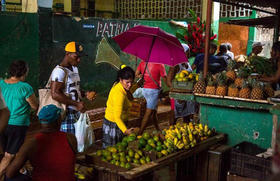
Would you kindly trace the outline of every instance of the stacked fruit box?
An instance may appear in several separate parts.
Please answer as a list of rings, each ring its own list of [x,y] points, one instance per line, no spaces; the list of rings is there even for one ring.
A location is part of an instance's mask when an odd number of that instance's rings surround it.
[[[132,104],[130,108],[129,113],[130,117],[138,117],[142,118],[143,117],[146,110],[146,103],[145,99],[141,99],[142,98],[138,99],[135,99],[131,102]]]
[[[194,84],[198,79],[199,74],[192,73],[185,70],[183,70],[176,74],[175,78],[172,82],[172,88],[174,89],[186,91],[192,91],[193,89]]]

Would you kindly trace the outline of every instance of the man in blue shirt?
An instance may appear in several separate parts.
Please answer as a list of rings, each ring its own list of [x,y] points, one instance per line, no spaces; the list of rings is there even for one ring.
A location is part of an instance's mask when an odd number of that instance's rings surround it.
[[[217,49],[217,45],[213,43],[210,43],[210,47],[209,52],[210,55],[208,61],[208,71],[213,74],[220,72],[226,69],[227,65],[227,62],[224,56],[216,56],[214,55]],[[203,71],[204,63],[204,55],[203,53],[197,55],[193,64],[192,67],[193,70],[196,70],[197,74],[198,73]]]

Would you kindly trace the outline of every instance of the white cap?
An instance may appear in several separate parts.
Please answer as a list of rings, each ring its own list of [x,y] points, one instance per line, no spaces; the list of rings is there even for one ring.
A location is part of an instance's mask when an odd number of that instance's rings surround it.
[[[181,44],[184,49],[184,52],[187,52],[189,50],[189,46],[187,44],[183,43]]]
[[[264,46],[264,44],[260,42],[255,42],[252,44],[252,48],[259,46]]]

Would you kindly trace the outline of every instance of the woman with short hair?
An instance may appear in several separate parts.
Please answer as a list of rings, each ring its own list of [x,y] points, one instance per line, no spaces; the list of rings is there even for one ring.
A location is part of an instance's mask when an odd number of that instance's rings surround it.
[[[7,106],[10,112],[10,117],[6,128],[2,136],[2,140],[3,148],[5,153],[3,158],[0,164],[0,178],[4,175],[5,170],[16,154],[23,143],[28,128],[30,124],[30,109],[37,110],[38,108],[38,103],[32,87],[28,83],[24,82],[28,74],[29,69],[27,63],[21,60],[12,62],[9,68],[9,78],[4,80],[0,80],[0,87],[2,91],[3,96]]]

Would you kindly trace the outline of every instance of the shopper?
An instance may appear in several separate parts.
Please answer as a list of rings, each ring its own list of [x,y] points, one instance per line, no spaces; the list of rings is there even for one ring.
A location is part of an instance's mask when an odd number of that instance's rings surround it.
[[[170,120],[171,120],[170,124],[175,124],[177,119],[182,117],[185,122],[189,122],[190,120],[197,111],[197,107],[195,102],[193,101],[189,101],[177,100],[171,99],[171,116],[172,116]],[[172,87],[172,81],[177,73],[182,72],[180,71],[185,70],[189,72],[193,72],[192,71],[190,64],[187,62],[180,64],[173,67],[170,67],[167,76],[167,83],[168,87]],[[188,45],[183,43],[182,45],[186,54],[186,55],[188,58],[190,54],[190,50]]]
[[[32,109],[36,111],[38,108],[38,103],[36,97],[32,88],[28,83],[24,82],[29,70],[27,63],[23,61],[15,61],[10,64],[9,70],[9,78],[4,80],[0,80],[0,86],[5,101],[10,112],[10,117],[6,128],[2,136],[2,141],[4,152],[4,156],[0,164],[0,177],[2,177],[7,167],[12,160],[24,141],[27,130],[30,123],[30,110]]]
[[[26,176],[19,173],[19,171],[23,166],[28,159],[33,167],[32,176],[32,181],[75,181],[74,170],[75,163],[76,159],[75,155],[77,152],[77,142],[75,136],[71,134],[60,131],[61,117],[61,110],[54,105],[48,105],[43,107],[40,111],[38,116],[41,124],[41,131],[32,138],[26,140],[14,159],[7,169],[7,181],[12,180],[26,179]]]
[[[127,128],[125,123],[128,119],[129,109],[131,105],[130,101],[132,100],[132,96],[129,90],[131,87],[135,77],[135,73],[132,68],[126,66],[118,71],[117,77],[116,81],[110,91],[106,105],[105,115],[102,127],[103,135],[102,142],[103,148],[114,145],[118,142],[121,141],[124,135],[129,135],[135,131],[135,128]]]
[[[1,88],[0,91],[0,134],[3,134],[3,132],[5,129],[8,123],[9,117],[10,117],[10,113],[7,107],[3,97],[2,95]]]
[[[51,90],[52,98],[61,103],[67,105],[66,112],[66,116],[61,125],[61,131],[69,133],[75,134],[74,124],[79,118],[80,112],[85,112],[85,108],[84,104],[81,100],[80,82],[80,78],[78,70],[78,67],[77,67],[81,60],[81,57],[85,55],[83,51],[83,46],[76,42],[68,42],[65,47],[65,55],[63,59],[60,64],[56,66],[52,72],[51,77]]]
[[[136,76],[139,77],[143,76],[144,80],[144,86],[142,90],[143,96],[145,97],[146,103],[146,111],[142,120],[140,129],[139,134],[142,134],[147,125],[148,121],[151,120],[157,130],[160,130],[158,123],[157,112],[157,108],[158,102],[161,86],[161,78],[166,84],[167,82],[166,73],[164,65],[162,64],[153,63],[147,62],[142,61],[139,65],[136,71]]]

